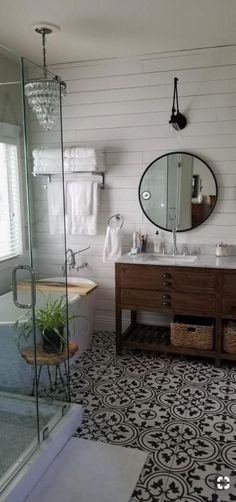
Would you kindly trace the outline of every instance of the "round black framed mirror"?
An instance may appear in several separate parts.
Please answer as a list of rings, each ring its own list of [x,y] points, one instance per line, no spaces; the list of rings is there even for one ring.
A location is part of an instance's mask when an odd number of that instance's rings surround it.
[[[188,231],[201,225],[211,214],[216,204],[218,193],[217,181],[213,172],[206,162],[199,157],[190,153],[184,152],[171,152],[155,159],[146,169],[141,178],[139,185],[139,201],[142,209],[147,218],[156,226],[170,232],[175,229],[179,232]]]

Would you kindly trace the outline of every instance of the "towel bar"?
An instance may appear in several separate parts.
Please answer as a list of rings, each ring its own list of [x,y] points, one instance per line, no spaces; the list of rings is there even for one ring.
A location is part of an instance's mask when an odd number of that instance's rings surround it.
[[[64,171],[64,176],[76,174],[90,174],[94,176],[101,176],[102,180],[100,184],[99,182],[99,187],[100,189],[104,189],[105,187],[105,174],[104,172],[88,171],[69,171],[71,172],[66,171],[65,173]],[[47,189],[47,184],[51,182],[52,181],[51,177],[54,175],[57,176],[61,176],[62,173],[58,172],[44,173],[38,173],[32,172],[32,174],[34,177],[39,176],[43,176],[48,178],[48,182],[47,183],[42,185],[43,189]]]

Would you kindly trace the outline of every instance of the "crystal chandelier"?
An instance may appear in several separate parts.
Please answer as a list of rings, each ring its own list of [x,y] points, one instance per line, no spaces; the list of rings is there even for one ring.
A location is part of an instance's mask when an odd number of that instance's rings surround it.
[[[60,108],[60,99],[64,98],[66,94],[66,83],[56,76],[52,77],[47,70],[46,61],[46,35],[53,33],[51,28],[39,26],[35,30],[36,32],[42,35],[43,59],[43,74],[41,78],[29,80],[24,87],[26,96],[30,107],[36,116],[38,121],[44,129],[48,130],[52,129],[58,119]]]

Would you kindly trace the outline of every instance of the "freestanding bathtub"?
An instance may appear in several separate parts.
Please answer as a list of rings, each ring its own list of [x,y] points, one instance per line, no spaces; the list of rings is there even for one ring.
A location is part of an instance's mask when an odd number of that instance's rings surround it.
[[[30,394],[32,386],[33,368],[27,364],[21,356],[17,342],[18,337],[18,333],[15,327],[15,323],[20,317],[24,323],[24,317],[28,311],[16,307],[13,302],[12,295],[12,291],[0,296],[0,386],[1,390],[26,394]],[[78,344],[79,348],[77,353],[71,361],[91,346],[95,299],[95,290],[89,294],[84,296],[74,293],[68,293],[69,314],[77,315],[79,319],[74,321],[74,325],[70,330],[72,336],[74,332],[73,340]],[[42,308],[48,295],[53,299],[64,295],[65,291],[62,287],[62,293],[58,292],[44,292],[43,294],[37,291],[37,307]],[[21,302],[25,303],[29,302],[29,293],[25,290],[21,290],[19,296]],[[56,282],[65,281],[65,278],[51,278],[46,281]],[[33,345],[33,338],[26,343],[22,346]],[[94,284],[90,279],[79,279],[83,283],[87,281]],[[40,381],[43,386],[46,381],[42,375]],[[70,278],[72,283],[74,278]],[[77,284],[78,278],[76,278]]]

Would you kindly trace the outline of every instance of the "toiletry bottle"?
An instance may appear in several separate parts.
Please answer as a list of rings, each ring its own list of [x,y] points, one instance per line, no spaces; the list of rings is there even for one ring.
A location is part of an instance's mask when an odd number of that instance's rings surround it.
[[[146,252],[146,249],[147,239],[143,234],[141,237],[141,252],[144,253]]]
[[[136,255],[138,253],[137,240],[137,232],[134,232],[133,235],[133,243],[130,253],[132,255]]]
[[[141,232],[139,229],[139,232],[136,232],[136,237],[137,247],[138,253],[141,253],[142,251],[142,239]]]
[[[154,238],[154,252],[157,253],[161,253],[162,244],[162,240],[159,234],[159,230],[158,232],[157,230]]]

